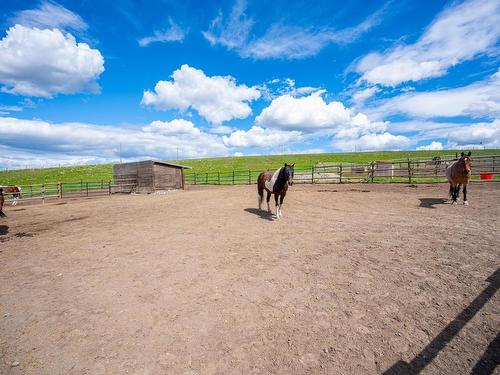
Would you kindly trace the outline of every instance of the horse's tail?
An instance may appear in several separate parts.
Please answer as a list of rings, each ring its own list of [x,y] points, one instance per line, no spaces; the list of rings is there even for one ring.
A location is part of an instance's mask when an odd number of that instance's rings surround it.
[[[264,182],[263,180],[264,176],[264,172],[261,172],[258,177],[257,180],[257,187],[258,193],[261,197],[263,194],[264,186]]]
[[[450,183],[449,194],[450,199],[453,195],[454,187],[452,183]]]

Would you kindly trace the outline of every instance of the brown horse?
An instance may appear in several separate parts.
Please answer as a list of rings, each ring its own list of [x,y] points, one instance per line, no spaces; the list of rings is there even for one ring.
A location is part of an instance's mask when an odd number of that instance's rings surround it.
[[[6,216],[3,212],[4,198],[3,189],[4,188],[0,187],[0,217],[4,217]]]
[[[452,204],[455,205],[459,196],[460,188],[463,184],[463,204],[468,206],[467,195],[467,186],[472,170],[472,166],[471,151],[467,155],[462,152],[459,160],[455,161],[448,166],[446,170],[446,176],[450,184],[449,194],[452,199]]]
[[[17,205],[18,201],[18,200],[22,198],[22,190],[20,186],[0,186],[1,187],[3,188],[3,194],[11,194],[13,198],[12,205],[13,206]]]
[[[285,165],[274,172],[268,171],[264,171],[258,176],[257,185],[259,197],[259,210],[261,210],[264,190],[267,190],[267,204],[268,212],[271,212],[270,205],[270,197],[274,193],[277,212],[275,216],[279,219],[282,215],[281,208],[288,189],[288,186],[293,184],[294,170],[294,164],[288,166],[285,162]]]

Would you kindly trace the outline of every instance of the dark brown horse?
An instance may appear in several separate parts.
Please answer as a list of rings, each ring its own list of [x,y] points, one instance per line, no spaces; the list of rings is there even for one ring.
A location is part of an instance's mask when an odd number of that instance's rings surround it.
[[[294,164],[288,166],[285,162],[285,165],[274,172],[270,171],[264,171],[258,176],[257,185],[259,197],[259,210],[261,210],[264,190],[267,190],[267,204],[268,212],[271,212],[270,205],[270,197],[274,193],[276,206],[276,216],[278,219],[282,216],[281,209],[282,205],[288,189],[288,186],[293,184],[294,170]]]
[[[463,204],[468,206],[467,195],[467,185],[472,172],[472,165],[471,152],[465,155],[462,151],[460,158],[449,165],[446,170],[446,176],[450,184],[449,194],[452,199],[452,204],[455,205],[459,196],[460,188],[463,184]]]

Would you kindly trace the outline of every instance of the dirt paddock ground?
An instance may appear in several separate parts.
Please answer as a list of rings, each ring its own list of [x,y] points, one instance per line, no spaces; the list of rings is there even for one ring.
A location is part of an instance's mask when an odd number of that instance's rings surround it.
[[[500,373],[497,367],[500,323],[499,271],[500,263],[500,183],[476,184],[469,187],[470,206],[453,207],[446,201],[446,185],[293,185],[283,206],[283,218],[278,221],[257,210],[256,186],[202,187],[159,195],[122,195],[30,206],[6,207],[7,218],[0,219],[0,374],[392,374],[422,373],[435,374]]]

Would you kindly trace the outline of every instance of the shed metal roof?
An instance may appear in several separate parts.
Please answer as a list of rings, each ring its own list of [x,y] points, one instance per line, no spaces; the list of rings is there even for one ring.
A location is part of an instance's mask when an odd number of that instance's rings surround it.
[[[186,169],[192,169],[191,167],[177,164],[173,163],[160,161],[155,160],[151,160],[156,164],[160,164],[170,166]]]

